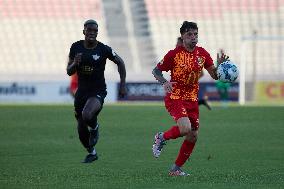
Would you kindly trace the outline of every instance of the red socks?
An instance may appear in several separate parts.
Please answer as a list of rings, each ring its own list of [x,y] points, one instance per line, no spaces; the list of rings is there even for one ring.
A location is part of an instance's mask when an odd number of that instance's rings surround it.
[[[180,167],[184,166],[183,165],[190,156],[194,148],[195,144],[196,143],[193,143],[187,140],[184,140],[184,141],[181,147],[177,158],[175,162],[176,165]]]
[[[176,165],[180,167],[184,166],[183,165],[190,156],[194,148],[195,144],[195,142],[193,143],[187,140],[184,140],[180,149],[179,153],[175,162]],[[173,139],[177,139],[175,138],[181,137],[180,131],[178,126],[173,126],[163,134],[163,138],[166,140]]]
[[[163,137],[165,140],[174,139],[175,139],[181,136],[180,133],[179,127],[178,126],[174,126],[170,128],[170,129],[165,132],[164,131]]]

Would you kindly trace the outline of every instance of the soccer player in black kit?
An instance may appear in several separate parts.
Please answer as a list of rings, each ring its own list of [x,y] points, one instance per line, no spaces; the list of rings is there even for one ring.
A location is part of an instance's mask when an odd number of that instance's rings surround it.
[[[96,20],[87,20],[84,24],[84,28],[83,32],[85,39],[73,43],[70,49],[69,55],[69,59],[67,67],[67,74],[70,76],[76,72],[78,75],[78,88],[76,92],[74,102],[75,112],[75,116],[77,120],[77,127],[80,141],[89,153],[84,159],[83,163],[90,163],[98,159],[97,153],[95,149],[95,146],[98,140],[99,134],[99,125],[97,121],[98,115],[102,109],[105,98],[107,94],[105,79],[104,74],[106,62],[107,59],[111,60],[117,65],[120,78],[119,94],[122,98],[126,93],[125,83],[126,71],[124,62],[112,49],[112,48],[98,41],[97,42],[98,26]]]

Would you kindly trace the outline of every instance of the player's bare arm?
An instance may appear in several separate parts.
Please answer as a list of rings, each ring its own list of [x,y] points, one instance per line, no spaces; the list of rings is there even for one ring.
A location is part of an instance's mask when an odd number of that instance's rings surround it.
[[[213,65],[208,68],[207,69],[208,72],[213,79],[218,80],[217,73],[217,69],[218,67],[221,63],[226,61],[229,60],[229,56],[228,56],[223,53],[220,55],[218,52],[217,55],[217,67]]]
[[[158,82],[162,84],[164,88],[164,89],[167,93],[171,93],[173,89],[173,84],[177,83],[175,82],[170,82],[166,80],[163,76],[162,71],[157,68],[159,67],[155,67],[152,72],[152,73]]]
[[[155,67],[152,72],[152,73],[156,79],[159,83],[163,84],[168,81],[163,77],[162,71],[161,71],[156,67]]]
[[[69,76],[73,75],[76,71],[76,66],[79,65],[80,61],[81,63],[81,59],[82,53],[78,53],[77,55],[76,53],[74,60],[73,60],[69,58],[67,68],[67,73]]]
[[[120,76],[120,82],[119,95],[120,97],[124,97],[126,93],[126,88],[125,84],[126,76],[126,71],[125,64],[121,57],[120,57],[117,55],[116,54],[114,61],[115,65],[116,63],[118,67],[118,71]]]

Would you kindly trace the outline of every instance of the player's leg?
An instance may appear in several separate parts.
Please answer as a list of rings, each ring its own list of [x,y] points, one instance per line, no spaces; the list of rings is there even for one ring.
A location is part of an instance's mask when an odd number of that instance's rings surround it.
[[[194,149],[193,148],[192,144],[187,141],[187,139],[185,139],[181,147],[175,163],[170,170],[169,173],[170,176],[186,176],[190,175],[184,172],[183,172],[181,168],[182,166],[191,154],[190,149]],[[180,132],[180,136],[186,136],[186,138],[187,138],[192,135],[193,132],[194,134],[194,131],[192,131],[190,119],[187,117],[180,117],[177,122],[177,126]],[[168,137],[170,139],[176,137],[171,134],[170,134],[172,136]],[[167,138],[167,131],[164,135]]]
[[[173,126],[168,130],[164,132],[162,136],[164,140],[176,139],[176,138],[184,136],[188,134],[191,130],[191,125],[190,121],[188,117],[181,117],[176,121],[177,123],[177,125]]]
[[[86,149],[88,151],[90,151],[90,147],[89,142],[90,133],[88,129],[88,127],[85,121],[83,120],[82,113],[84,106],[87,100],[87,99],[83,97],[86,95],[82,94],[76,94],[75,97],[74,103],[75,111],[75,115],[77,122],[77,129],[79,137],[80,140],[82,144]]]
[[[165,104],[168,111],[177,122],[177,125],[173,126],[168,130],[164,132],[160,132],[155,135],[154,143],[152,148],[154,157],[158,158],[160,156],[162,149],[165,144],[165,141],[172,139],[175,139],[179,137],[185,136],[191,129],[190,121],[187,115],[186,109],[183,107],[182,102],[181,100],[174,100],[165,98]]]
[[[97,121],[97,117],[102,109],[103,105],[103,100],[104,96],[101,97],[101,95],[97,95],[93,97],[91,97],[89,98],[86,103],[82,112],[82,116],[84,120],[90,127],[90,135],[88,139],[89,141],[89,145],[92,150],[89,155],[85,158],[85,162],[88,163],[89,163],[97,159],[98,159],[97,154],[97,153],[94,146],[95,146],[98,140],[99,136],[99,125]]]
[[[91,127],[90,132],[90,139],[89,137],[90,142],[90,146],[95,146],[98,140],[99,136],[99,125],[97,121],[97,118],[99,114],[102,109],[104,101],[104,96],[102,95],[97,95],[97,96],[89,98],[83,110],[83,117],[87,124]]]
[[[189,106],[194,108],[187,109],[188,114],[191,125],[191,131],[189,132],[185,135],[185,139],[183,142],[178,155],[176,159],[175,163],[169,173],[170,175],[175,176],[185,176],[183,171],[181,171],[181,168],[191,155],[196,143],[198,134],[199,122],[199,114],[198,105],[193,103]]]
[[[187,113],[185,109],[181,104],[180,106],[181,108],[176,107],[176,110],[171,113],[176,115],[174,116],[177,120],[176,119],[177,125],[173,126],[168,130],[163,133],[163,139],[165,140],[176,139],[176,138],[184,136],[188,134],[191,130],[191,124],[189,118],[187,117]]]
[[[99,112],[101,110],[102,104],[98,98],[96,97],[89,97],[83,109],[82,113],[82,117],[85,122],[92,128],[94,129],[96,127],[97,123],[97,112]]]
[[[77,113],[75,113],[75,116],[77,120],[77,129],[80,141],[84,147],[88,150],[90,150],[89,141],[88,139],[90,135],[87,124],[86,124],[82,118],[82,115]]]
[[[94,152],[94,148],[89,145],[90,132],[87,124],[83,118],[82,111],[83,113],[84,106],[87,100],[83,97],[86,95],[79,96],[81,95],[75,95],[75,99],[74,103],[75,109],[75,114],[77,121],[77,129],[80,141],[89,153],[85,158],[83,161],[83,163],[89,163],[99,158],[96,157],[98,156],[91,154]]]
[[[182,144],[180,148],[180,150],[175,162],[169,172],[169,175],[174,176],[185,176],[189,175],[182,171],[181,168],[184,164],[189,158],[195,146],[197,139],[198,132],[197,130],[193,130],[195,131],[191,131],[188,135],[186,135],[185,139]]]
[[[188,117],[187,111],[183,104],[184,103],[183,100],[177,99],[179,100],[174,100],[166,97],[165,100],[165,105],[167,110],[173,118],[176,121],[177,125],[173,126],[168,130],[164,132],[163,137],[166,140],[175,139],[179,137],[185,136],[191,129],[191,125],[190,121]]]

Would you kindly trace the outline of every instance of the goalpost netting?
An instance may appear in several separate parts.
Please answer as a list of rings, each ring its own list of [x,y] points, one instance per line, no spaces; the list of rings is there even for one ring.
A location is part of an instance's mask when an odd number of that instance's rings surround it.
[[[239,81],[240,91],[239,100],[240,104],[267,104],[271,103],[284,104],[284,42],[284,36],[259,36],[255,33],[253,36],[243,37],[242,42],[241,49],[240,74]]]

